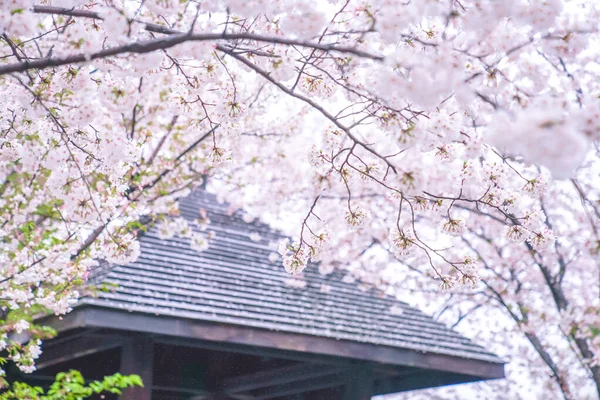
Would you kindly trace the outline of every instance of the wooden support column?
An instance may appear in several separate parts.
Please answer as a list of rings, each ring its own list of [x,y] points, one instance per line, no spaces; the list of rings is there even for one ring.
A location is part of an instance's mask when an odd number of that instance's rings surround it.
[[[373,395],[374,374],[371,367],[364,365],[354,365],[348,372],[348,382],[345,386],[343,400],[370,400]]]
[[[120,373],[124,375],[135,374],[139,375],[143,381],[144,387],[137,387],[125,389],[120,399],[123,400],[151,400],[153,367],[153,343],[151,339],[143,337],[135,337],[126,339],[122,345]]]

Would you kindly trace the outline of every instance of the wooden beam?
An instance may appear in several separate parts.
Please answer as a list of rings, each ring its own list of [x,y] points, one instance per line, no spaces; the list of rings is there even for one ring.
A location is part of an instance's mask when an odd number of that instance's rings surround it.
[[[231,378],[224,381],[222,393],[217,393],[210,395],[201,395],[193,396],[187,400],[220,400],[229,399],[233,400],[260,399],[268,399],[290,395],[296,395],[320,389],[342,386],[347,380],[346,366],[336,366],[312,364],[297,364],[253,374]]]
[[[91,329],[87,329],[77,330],[70,332],[66,332],[48,340],[43,341],[44,346],[48,347],[58,345],[66,342],[70,342],[77,338],[83,337],[87,337],[96,336],[102,330],[98,328]],[[119,334],[115,336],[120,336]]]
[[[42,346],[43,351],[36,363],[37,370],[40,370],[58,364],[67,362],[77,358],[107,350],[121,346],[122,342],[118,337],[106,336],[100,336],[92,335],[90,336],[81,336],[74,338],[70,341],[66,342],[54,343],[50,342],[45,346],[46,341]]]
[[[381,378],[376,380],[374,386],[374,395],[403,392],[408,391],[441,386],[460,383],[466,383],[475,381],[474,377],[469,375],[456,374],[445,372],[424,370],[420,369],[417,369],[400,375],[396,377]]]
[[[212,394],[197,395],[189,398],[186,400],[253,400],[257,399],[254,396],[241,394],[233,394],[229,395],[225,393],[214,393]]]
[[[273,387],[263,390],[258,393],[253,393],[256,400],[266,400],[286,396],[308,393],[314,391],[342,386],[347,382],[347,377],[343,375],[330,375],[308,380],[291,383],[277,387]]]
[[[264,388],[280,386],[290,383],[341,373],[347,369],[343,366],[335,366],[303,363],[260,372],[253,374],[227,379],[223,382],[223,389],[226,393],[230,394],[255,390]]]
[[[184,395],[188,394],[200,398],[204,396],[208,396],[210,394],[203,390],[199,389],[183,387],[178,386],[178,387],[171,386],[157,385],[152,385],[152,391],[162,391],[166,392],[179,394]]]
[[[244,354],[260,357],[268,357],[289,360],[299,362],[308,362],[332,365],[348,365],[350,361],[339,357],[314,354],[263,347],[225,342],[214,342],[183,337],[176,337],[156,336],[156,343],[174,346],[190,347],[211,350]]]
[[[144,386],[125,389],[120,398],[122,400],[151,400],[152,387],[153,381],[153,359],[154,354],[153,341],[146,337],[141,336],[129,338],[123,342],[121,356],[121,364],[120,371],[123,375],[136,374],[140,376]]]

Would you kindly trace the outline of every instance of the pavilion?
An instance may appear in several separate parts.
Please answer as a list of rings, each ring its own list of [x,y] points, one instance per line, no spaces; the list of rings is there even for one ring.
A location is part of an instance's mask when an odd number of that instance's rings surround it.
[[[144,388],[131,389],[121,398],[131,400],[271,399],[364,400],[376,395],[504,377],[504,361],[416,309],[374,290],[361,290],[356,283],[344,283],[342,270],[323,276],[314,267],[305,269],[300,286],[284,271],[280,261],[269,261],[272,250],[268,243],[280,238],[279,234],[261,222],[245,223],[240,210],[230,215],[227,206],[205,191],[197,191],[180,202],[181,215],[193,222],[201,209],[206,210],[211,221],[209,229],[217,233],[208,250],[198,253],[190,248],[189,240],[184,238],[160,239],[154,228],[140,236],[142,252],[137,262],[121,266],[104,266],[94,278],[94,283],[114,283],[114,289],[81,300],[75,310],[61,319],[50,317],[43,322],[58,330],[59,336],[45,342],[35,374],[18,377],[43,386],[58,372],[73,368],[81,371],[86,378],[97,379],[116,372],[139,374],[145,383]],[[249,240],[252,232],[260,234],[261,241]]]

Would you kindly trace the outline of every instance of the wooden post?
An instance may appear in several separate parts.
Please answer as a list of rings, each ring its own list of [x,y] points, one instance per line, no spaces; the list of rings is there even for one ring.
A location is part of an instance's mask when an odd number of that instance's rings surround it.
[[[373,394],[373,385],[374,375],[372,370],[369,366],[361,365],[354,365],[348,372],[348,382],[344,390],[344,400],[370,400]]]
[[[125,389],[120,398],[122,400],[151,400],[153,367],[153,343],[150,339],[143,337],[134,337],[125,340],[122,347],[120,372],[124,375],[135,374],[139,375],[143,381],[144,387],[137,387]]]

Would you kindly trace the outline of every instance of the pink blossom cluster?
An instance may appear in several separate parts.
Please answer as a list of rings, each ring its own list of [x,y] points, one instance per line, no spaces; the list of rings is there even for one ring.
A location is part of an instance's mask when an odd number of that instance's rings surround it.
[[[210,222],[205,212],[192,224],[180,216],[178,201],[209,179],[211,190],[252,218],[260,216],[293,236],[278,248],[284,268],[295,275],[317,262],[323,274],[340,267],[346,271],[345,281],[389,292],[409,284],[412,291],[435,283],[434,300],[470,293],[456,310],[461,317],[467,304],[510,319],[510,339],[516,331],[528,349],[525,363],[558,394],[570,399],[578,385],[600,388],[598,317],[600,200],[600,114],[598,4],[582,0],[438,1],[346,0],[315,3],[302,0],[224,0],[201,2],[172,0],[116,1],[9,0],[0,2],[0,110],[0,292],[0,344],[25,371],[31,371],[39,350],[11,339],[14,332],[30,333],[33,343],[48,336],[32,319],[41,310],[64,315],[83,293],[82,286],[99,263],[129,263],[139,256],[138,234],[153,225],[164,240],[178,235],[200,252],[211,244]],[[426,280],[409,280],[405,267]],[[250,234],[251,241],[262,242],[260,234]]]

